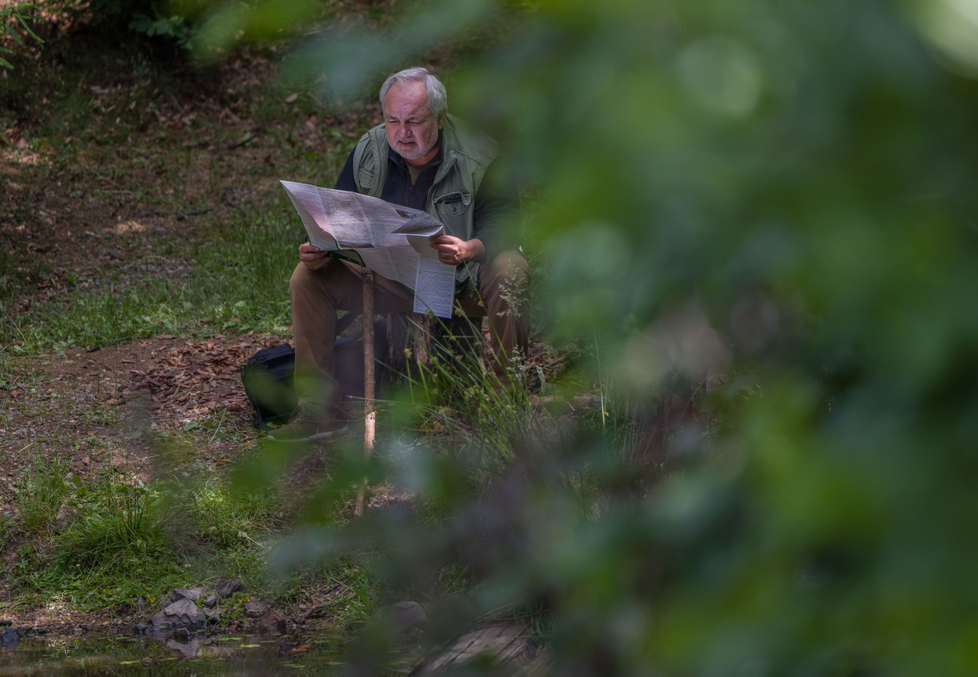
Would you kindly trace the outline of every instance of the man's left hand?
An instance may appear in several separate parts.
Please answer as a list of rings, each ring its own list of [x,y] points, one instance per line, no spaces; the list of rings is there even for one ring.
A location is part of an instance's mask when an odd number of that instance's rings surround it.
[[[481,240],[473,239],[468,241],[446,234],[429,237],[430,246],[438,252],[440,262],[449,265],[458,265],[470,261],[483,258],[485,254],[485,248]]]

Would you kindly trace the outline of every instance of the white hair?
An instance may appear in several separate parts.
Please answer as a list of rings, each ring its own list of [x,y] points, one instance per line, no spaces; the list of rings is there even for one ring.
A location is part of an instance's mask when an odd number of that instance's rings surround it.
[[[395,73],[387,78],[380,89],[380,101],[383,109],[386,96],[393,85],[408,82],[422,82],[425,86],[430,114],[437,120],[441,120],[447,112],[447,94],[444,86],[438,78],[423,67],[413,67]]]

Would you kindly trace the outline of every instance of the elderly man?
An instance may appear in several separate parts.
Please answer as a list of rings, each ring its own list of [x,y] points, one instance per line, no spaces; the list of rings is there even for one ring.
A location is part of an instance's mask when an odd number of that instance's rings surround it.
[[[411,68],[389,76],[379,91],[385,122],[365,134],[349,157],[334,187],[377,197],[398,205],[424,210],[445,225],[446,233],[429,241],[444,263],[456,266],[456,298],[479,298],[485,306],[491,326],[491,367],[500,383],[507,382],[507,368],[514,356],[525,354],[529,318],[524,294],[529,267],[509,233],[519,216],[519,199],[514,184],[503,181],[496,159],[497,143],[484,135],[467,132],[457,118],[447,115],[447,97],[443,84],[424,68]],[[326,254],[307,241],[299,247],[300,260],[290,282],[296,356],[296,389],[300,408],[292,423],[271,434],[272,440],[297,441],[327,438],[345,429],[334,374],[333,354],[338,309],[361,313],[363,268]],[[412,312],[414,292],[401,284],[375,275],[375,312],[379,314]]]

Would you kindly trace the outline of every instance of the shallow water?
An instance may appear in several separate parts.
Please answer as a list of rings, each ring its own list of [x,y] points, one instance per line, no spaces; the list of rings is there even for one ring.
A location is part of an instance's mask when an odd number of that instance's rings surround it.
[[[207,636],[201,634],[179,639],[168,637],[26,637],[13,646],[0,646],[0,675],[34,676],[63,675],[74,677],[91,677],[106,675],[141,675],[176,676],[231,675],[235,676],[304,674],[331,675],[339,672],[338,650],[346,638],[330,637],[263,637],[240,634]]]

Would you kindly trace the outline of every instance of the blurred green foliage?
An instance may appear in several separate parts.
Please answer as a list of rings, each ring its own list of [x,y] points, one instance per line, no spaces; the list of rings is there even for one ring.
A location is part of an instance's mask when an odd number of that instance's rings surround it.
[[[522,12],[518,27],[446,74],[452,111],[478,123],[504,142],[513,168],[543,193],[536,223],[550,259],[545,302],[556,334],[593,343],[594,373],[636,419],[662,417],[662,379],[684,383],[685,394],[710,383],[702,426],[666,441],[671,461],[682,464],[662,481],[649,480],[650,467],[620,462],[629,449],[607,433],[529,436],[495,490],[477,502],[453,489],[453,464],[408,451],[387,471],[449,508],[440,530],[412,529],[404,516],[357,527],[356,534],[386,534],[392,544],[387,572],[401,583],[452,558],[470,567],[481,581],[470,605],[449,609],[470,617],[507,603],[545,609],[554,675],[967,675],[977,671],[976,504],[978,408],[978,284],[976,212],[978,86],[965,76],[977,37],[964,19],[977,3],[767,0],[670,2],[551,0],[521,6],[475,0],[418,3],[398,21],[374,32],[327,27],[292,54],[294,73],[316,79],[330,97],[345,98],[431,49],[461,39],[496,12]],[[350,535],[327,530],[316,552],[343,552]],[[568,479],[585,469],[593,485],[587,493]]]

